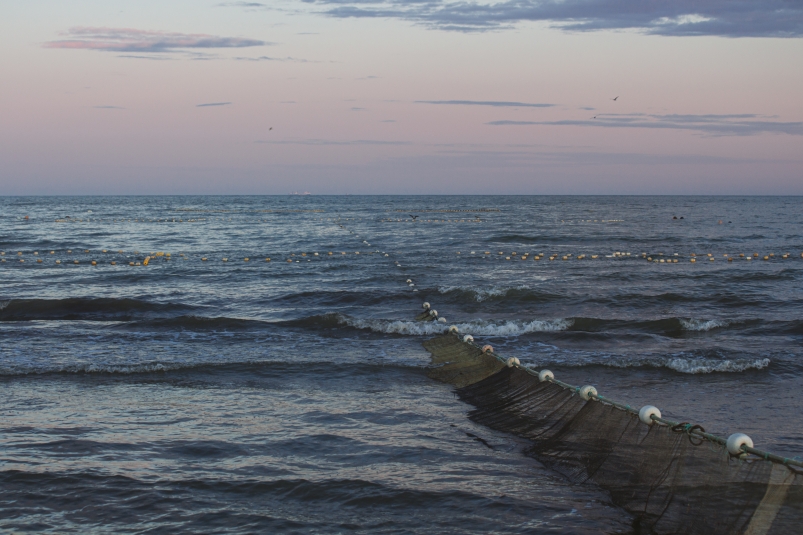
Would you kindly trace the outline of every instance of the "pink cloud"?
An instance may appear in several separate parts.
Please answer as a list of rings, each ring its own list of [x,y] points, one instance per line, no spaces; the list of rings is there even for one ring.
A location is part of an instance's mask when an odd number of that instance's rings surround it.
[[[117,52],[169,52],[182,49],[243,48],[241,47],[264,46],[270,44],[264,41],[252,39],[231,37],[224,37],[205,34],[187,34],[175,32],[150,31],[127,28],[77,27],[70,29],[64,34],[68,39],[47,42],[43,46],[47,48],[74,49],[84,49]]]

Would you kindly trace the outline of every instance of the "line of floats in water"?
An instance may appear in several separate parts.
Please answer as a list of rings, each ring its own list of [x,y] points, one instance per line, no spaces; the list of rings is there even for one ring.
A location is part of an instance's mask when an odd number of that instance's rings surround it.
[[[475,257],[504,259],[508,261],[515,260],[555,261],[611,259],[641,259],[654,263],[677,263],[682,259],[688,258],[691,263],[696,263],[698,259],[702,261],[715,262],[715,256],[711,253],[699,254],[691,253],[687,256],[681,256],[678,252],[667,256],[662,253],[652,254],[643,252],[639,255],[628,252],[616,252],[607,255],[595,254],[565,254],[555,253],[548,255],[544,253],[529,254],[529,252],[519,253],[515,251],[508,253],[501,251],[494,254],[490,251],[477,252],[472,250],[467,256],[474,255]],[[324,253],[291,253],[284,261],[289,263],[305,261],[311,261],[316,258],[339,257],[350,255],[372,255],[377,254],[389,257],[387,253],[375,251],[347,253],[347,251]],[[721,255],[725,262],[762,260],[789,259],[794,257],[792,253],[770,253],[762,255],[758,253],[740,253],[735,255],[727,254]],[[170,252],[152,252],[141,260],[128,260],[130,266],[142,265],[146,266],[157,259],[170,260],[174,258]],[[34,257],[36,263],[44,263],[43,256],[36,251],[28,254]],[[109,254],[125,255],[124,250],[112,251],[103,248],[100,253]],[[20,251],[14,255],[20,263],[25,263],[24,253]],[[6,252],[0,251],[0,263],[7,263]],[[179,253],[176,258],[183,260],[191,259],[184,253]],[[81,264],[79,259],[70,259],[63,263]],[[242,262],[249,262],[257,258],[243,257]],[[201,255],[200,260],[204,262],[209,261],[209,257]],[[230,262],[229,257],[221,257],[219,261]],[[98,260],[89,260],[90,265],[98,265]],[[263,262],[272,262],[271,257],[265,257]],[[111,260],[110,265],[118,265],[118,260]],[[140,251],[133,251],[132,255],[141,256]],[[54,264],[63,264],[62,260],[56,259]],[[87,249],[82,252],[87,255],[93,253]],[[52,250],[48,254],[56,256],[56,251]],[[74,254],[72,250],[66,250],[66,254]],[[463,255],[459,250],[456,255]],[[803,259],[803,252],[799,255]]]
[[[628,252],[615,252],[609,255],[589,254],[581,254],[577,255],[556,253],[549,255],[539,253],[531,255],[527,252],[520,254],[514,251],[505,257],[505,252],[499,251],[496,256],[502,257],[506,260],[513,260],[517,258],[521,260],[527,260],[532,258],[535,262],[547,258],[551,261],[558,260],[566,261],[574,259],[578,260],[608,258],[638,258],[639,255]],[[649,262],[664,263],[678,263],[681,258],[687,258],[677,253],[668,256],[661,253],[653,254],[642,252],[639,257]],[[762,256],[758,253],[740,253],[735,255],[723,254],[723,259],[729,262],[736,260],[745,260],[749,261],[761,258],[766,261],[776,258],[776,253],[769,253]],[[707,260],[712,262],[716,260],[712,253],[698,254],[691,252],[688,256],[690,263],[696,263],[697,259]],[[777,257],[784,259],[794,258],[792,253],[780,253]],[[491,257],[495,256],[489,251],[485,251],[480,254],[484,257]],[[474,250],[470,252],[471,256],[477,254]],[[799,255],[803,259],[803,252]],[[463,253],[457,252],[458,256]]]

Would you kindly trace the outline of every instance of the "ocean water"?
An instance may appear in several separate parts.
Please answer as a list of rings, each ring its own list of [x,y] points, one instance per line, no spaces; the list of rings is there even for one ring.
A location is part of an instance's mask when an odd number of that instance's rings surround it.
[[[803,419],[799,392],[803,389],[803,199],[715,197],[495,197],[461,196],[361,197],[278,196],[274,197],[20,197],[0,199],[0,396],[0,531],[81,533],[631,533],[633,520],[596,487],[572,484],[525,455],[526,442],[472,423],[451,387],[425,377],[429,356],[420,344],[453,324],[479,341],[572,384],[593,384],[601,394],[632,405],[655,404],[667,416],[700,424],[713,433],[747,432],[758,447],[791,457],[803,455]],[[424,300],[430,302],[448,324],[414,322]],[[141,266],[146,255],[166,253]]]

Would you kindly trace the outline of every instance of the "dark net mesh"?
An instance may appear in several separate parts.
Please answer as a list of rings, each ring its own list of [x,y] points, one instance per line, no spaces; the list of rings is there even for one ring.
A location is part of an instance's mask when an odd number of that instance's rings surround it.
[[[470,415],[471,419],[486,426],[528,439],[531,445],[526,452],[574,482],[595,484],[609,491],[613,502],[634,515],[634,527],[637,533],[674,534],[738,534],[751,535],[803,533],[803,472],[796,468],[751,456],[743,458],[732,457],[723,446],[659,424],[646,425],[634,414],[599,401],[582,399],[575,391],[549,381],[541,382],[538,377],[519,367],[508,367],[497,359],[455,335],[445,335],[424,343],[433,356],[429,376],[456,386],[461,399],[475,406]]]

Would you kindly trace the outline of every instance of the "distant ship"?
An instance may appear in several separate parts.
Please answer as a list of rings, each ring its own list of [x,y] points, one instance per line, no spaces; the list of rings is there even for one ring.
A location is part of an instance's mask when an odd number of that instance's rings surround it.
[[[300,193],[296,191],[289,194],[292,195],[311,195],[311,193],[307,191],[302,192],[304,193]]]

